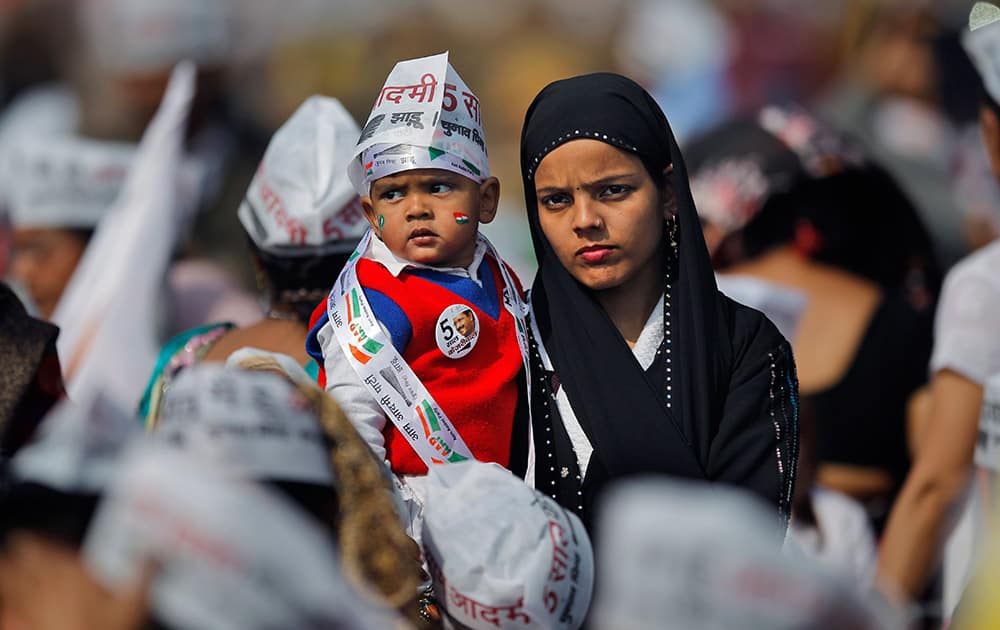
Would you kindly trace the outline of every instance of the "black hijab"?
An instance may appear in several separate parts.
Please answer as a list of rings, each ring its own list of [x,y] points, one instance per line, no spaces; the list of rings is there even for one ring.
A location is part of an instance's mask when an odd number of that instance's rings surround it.
[[[757,311],[738,305],[719,293],[688,183],[684,162],[663,112],[645,90],[624,76],[600,73],[558,81],[544,88],[528,109],[521,139],[521,166],[531,233],[539,268],[531,293],[533,316],[559,381],[594,449],[585,480],[574,487],[576,464],[559,418],[546,425],[549,408],[546,376],[533,377],[536,406],[536,486],[590,519],[595,498],[607,480],[648,473],[725,482],[748,487],[775,504],[787,519],[797,448],[797,391],[790,349],[773,325]],[[575,139],[596,139],[638,156],[656,183],[663,181],[665,171],[676,201],[675,226],[664,227],[665,240],[676,229],[676,247],[667,246],[664,358],[644,372],[608,316],[589,292],[562,266],[540,228],[533,173],[550,150]],[[545,448],[548,433],[554,433],[555,447]]]

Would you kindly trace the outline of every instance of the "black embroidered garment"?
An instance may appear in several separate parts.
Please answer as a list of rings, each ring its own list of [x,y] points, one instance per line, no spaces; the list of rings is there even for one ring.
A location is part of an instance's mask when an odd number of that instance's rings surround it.
[[[532,379],[536,486],[591,522],[600,490],[611,480],[650,473],[706,480],[745,487],[776,506],[782,527],[788,522],[797,455],[797,381],[790,347],[771,322],[757,311],[733,302],[718,291],[690,191],[684,162],[661,109],[641,87],[625,77],[611,74],[592,74],[556,82],[543,89],[528,109],[521,141],[521,163],[530,228],[539,268],[531,294],[532,316],[555,373],[545,373],[535,346]],[[645,372],[603,309],[560,263],[540,228],[532,174],[550,150],[575,139],[596,139],[638,156],[654,179],[672,165],[668,178],[677,204],[676,218],[664,228],[667,250],[663,335],[660,358]],[[575,417],[595,450],[581,482],[578,462],[564,424],[572,419],[560,418],[553,399],[555,378],[565,390]]]

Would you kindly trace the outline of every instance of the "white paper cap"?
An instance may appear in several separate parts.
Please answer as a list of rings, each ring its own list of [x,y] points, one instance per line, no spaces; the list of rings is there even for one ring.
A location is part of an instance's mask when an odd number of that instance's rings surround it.
[[[579,519],[547,497],[535,491],[498,465],[472,461],[433,469],[428,477],[422,534],[422,542],[438,596],[449,617],[471,629],[579,629],[588,611],[593,587],[593,556],[590,540]]]
[[[6,207],[12,226],[19,227],[94,228],[119,195],[136,153],[135,145],[91,140],[63,134],[37,135],[16,134],[0,147],[0,206]]]
[[[479,100],[452,67],[446,53],[400,62],[395,65],[378,96],[355,147],[348,171],[351,181],[360,196],[368,196],[372,180],[399,172],[419,168],[440,168],[458,173],[480,183],[490,177],[490,172]],[[403,145],[404,151],[395,151],[398,145]]]
[[[591,622],[604,630],[635,630],[653,628],[668,630],[708,630],[735,628],[749,630],[883,628],[883,620],[870,610],[848,578],[835,576],[807,558],[786,556],[781,551],[781,532],[777,513],[758,504],[749,494],[714,486],[662,479],[650,479],[624,483],[609,490],[599,518],[598,566],[602,569]]]
[[[123,73],[134,72],[167,71],[180,61],[189,60],[200,66],[222,65],[227,61],[234,45],[231,9],[228,0],[81,0],[81,24],[84,42],[99,66]]]
[[[150,589],[150,614],[169,627],[209,630],[259,630],[279,628],[392,628],[392,616],[352,590],[341,575],[335,551],[327,536],[283,498],[257,485],[233,479],[229,472],[200,458],[140,440],[125,453],[120,474],[99,507],[84,544],[84,561],[97,580],[116,591],[135,581],[149,560],[159,564]]]
[[[244,228],[259,248],[279,254],[298,255],[324,250],[350,252],[368,226],[356,194],[347,176],[346,167],[360,132],[356,122],[336,99],[312,95],[273,136],[238,214]]]
[[[165,395],[161,414],[154,435],[165,443],[187,450],[191,449],[224,459],[253,478],[261,480],[295,482],[332,486],[334,482],[329,453],[322,429],[307,400],[290,382],[278,374],[229,368],[219,363],[203,363],[186,369],[180,373]]]
[[[105,396],[96,393],[90,401],[82,404],[63,400],[44,419],[35,440],[20,450],[11,461],[11,472],[15,481],[36,483],[62,492],[78,494],[101,494],[116,472],[121,450],[130,438],[141,432],[138,419],[129,416],[117,407]]]
[[[994,100],[1000,102],[1000,8],[990,3],[976,2],[970,13],[970,30],[963,33],[962,43],[978,72],[986,90]]]

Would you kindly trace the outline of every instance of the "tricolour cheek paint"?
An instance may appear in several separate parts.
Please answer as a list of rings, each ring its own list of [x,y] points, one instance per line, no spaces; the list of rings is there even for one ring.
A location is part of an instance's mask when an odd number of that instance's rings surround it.
[[[456,224],[462,225],[466,224],[470,221],[470,217],[463,213],[457,213],[459,212],[453,213]]]
[[[384,219],[384,215],[379,214],[377,218],[378,228],[380,236],[381,235],[383,228],[385,220]]]

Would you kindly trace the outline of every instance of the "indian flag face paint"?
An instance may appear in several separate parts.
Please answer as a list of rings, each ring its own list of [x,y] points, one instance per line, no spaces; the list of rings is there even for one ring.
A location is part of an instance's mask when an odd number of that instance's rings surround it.
[[[470,221],[470,217],[463,213],[457,213],[459,212],[453,213],[456,224],[462,225],[466,224]]]
[[[384,219],[384,215],[379,214],[377,218],[378,225],[379,235],[381,235],[383,228],[385,220]]]

